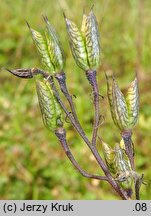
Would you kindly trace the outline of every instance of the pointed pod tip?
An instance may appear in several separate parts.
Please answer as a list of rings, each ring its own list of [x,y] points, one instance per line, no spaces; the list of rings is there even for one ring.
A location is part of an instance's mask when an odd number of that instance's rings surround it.
[[[7,68],[2,68],[5,70],[9,72],[11,72],[11,70]]]
[[[66,18],[66,16],[64,11],[62,11],[62,13],[65,20]]]
[[[71,25],[71,21],[65,16],[64,18],[67,26],[70,26]]]
[[[90,9],[90,14],[92,12],[93,14],[94,4],[95,3],[93,3]]]
[[[109,70],[105,71],[105,76],[107,80],[110,79],[115,80],[114,75],[112,70]]]
[[[64,11],[62,11],[63,15],[64,18],[67,25],[70,24],[70,20],[66,17],[66,15]]]
[[[7,71],[16,76],[22,78],[26,78],[26,79],[34,77],[33,76],[31,69],[27,68],[28,69],[19,69],[11,70],[7,68],[5,68]]]
[[[132,88],[138,85],[138,80],[136,76],[135,76],[133,80],[133,82],[132,80],[128,87],[128,89],[132,87]]]
[[[102,140],[101,145],[102,143],[102,147],[105,152],[112,151],[111,147],[106,143]]]
[[[26,23],[29,29],[31,30],[31,28],[27,20],[25,20]]]
[[[86,8],[84,6],[83,11],[83,17],[86,13]]]
[[[42,15],[43,19],[44,20],[47,25],[49,21],[48,22],[48,17],[46,15]]]
[[[33,30],[28,22],[28,21],[25,20],[26,23],[28,28],[29,28],[29,29],[31,33],[32,34],[33,34]]]
[[[7,68],[4,68],[5,70],[12,74],[14,74],[14,71]]]

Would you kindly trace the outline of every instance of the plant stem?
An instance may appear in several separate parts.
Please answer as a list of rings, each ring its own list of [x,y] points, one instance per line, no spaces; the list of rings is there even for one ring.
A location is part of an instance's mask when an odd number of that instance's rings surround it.
[[[121,197],[123,199],[129,199],[128,195],[126,193],[113,178],[107,167],[102,158],[99,154],[97,150],[95,145],[92,145],[90,141],[88,139],[82,132],[78,125],[76,124],[75,120],[71,114],[70,116],[70,114],[64,105],[54,84],[53,77],[48,73],[36,68],[32,68],[34,69],[19,69],[8,72],[10,72],[17,76],[18,76],[18,75],[17,71],[18,70],[19,72],[19,77],[21,77],[23,78],[20,73],[21,71],[24,72],[24,70],[28,70],[30,76],[25,78],[31,78],[36,74],[40,74],[43,75],[44,78],[48,80],[51,87],[53,91],[54,95],[58,101],[63,110],[70,120],[72,124],[82,138],[85,142],[91,151],[95,158],[98,163],[99,164],[108,180],[109,183],[114,189]]]
[[[131,138],[132,134],[130,130],[122,132],[122,134],[121,134],[124,141],[125,146],[125,150],[128,157],[130,161],[132,169],[133,170],[135,171],[134,160],[134,148],[133,143]]]
[[[142,176],[137,176],[136,174],[135,181],[135,192],[136,200],[140,200],[140,189],[142,184],[146,184],[143,182],[144,174],[140,175]]]
[[[93,98],[94,106],[95,114],[93,126],[92,144],[92,145],[96,145],[96,141],[99,124],[100,116],[99,100],[99,93],[98,86],[96,78],[96,71],[92,71],[90,70],[86,72],[86,75],[89,82],[92,87],[93,93]]]
[[[58,92],[55,86],[53,81],[53,77],[49,76],[47,79],[49,82],[56,98],[60,104],[62,108],[68,117],[79,134],[83,139],[93,154],[96,160],[102,169],[108,179],[108,181],[119,195],[123,198],[121,199],[129,199],[129,198],[126,193],[113,178],[108,169],[106,165],[101,157],[98,152],[96,148],[96,146],[90,144],[92,143],[86,138],[88,137],[84,136],[79,127],[78,128],[74,120],[74,119],[66,109],[62,101],[59,96]]]
[[[75,168],[85,177],[95,179],[108,181],[108,178],[105,176],[101,176],[90,174],[83,170],[79,165],[72,154],[66,140],[66,131],[62,128],[58,128],[55,132],[55,134],[58,138],[62,146],[65,153]]]
[[[75,110],[74,104],[72,98],[73,97],[69,94],[66,83],[66,76],[64,72],[62,70],[61,72],[56,74],[55,77],[57,80],[60,86],[60,88],[62,92],[66,98],[70,106],[72,113],[73,116],[76,124],[79,128],[80,129],[82,134],[84,135],[82,136],[86,136],[84,131],[80,123]]]
[[[129,198],[126,193],[113,178],[108,169],[106,165],[101,157],[98,152],[96,148],[97,147],[91,144],[91,143],[86,136],[82,133],[80,129],[77,125],[73,117],[67,110],[62,101],[56,88],[54,84],[53,77],[48,74],[49,73],[44,72],[40,72],[49,82],[52,89],[56,98],[60,104],[65,113],[68,117],[70,120],[72,124],[75,128],[79,134],[83,139],[93,154],[96,160],[102,169],[104,173],[108,179],[108,181],[115,190],[121,197],[123,199],[129,199]]]

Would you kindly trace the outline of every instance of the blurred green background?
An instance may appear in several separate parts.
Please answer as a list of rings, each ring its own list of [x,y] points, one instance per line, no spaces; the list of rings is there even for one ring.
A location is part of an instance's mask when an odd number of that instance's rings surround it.
[[[110,69],[114,71],[118,82],[123,92],[134,77],[136,69],[139,79],[140,101],[140,114],[139,121],[133,132],[133,136],[136,152],[136,168],[139,173],[144,173],[147,186],[142,186],[141,193],[141,199],[151,199],[151,98],[151,53],[150,49],[151,45],[151,0],[101,0],[97,1],[79,0],[74,1],[68,0],[60,0],[56,1],[50,0],[0,0],[0,65],[1,69],[0,76],[0,199],[120,199],[117,195],[107,183],[84,178],[76,171],[66,157],[53,133],[44,128],[41,117],[34,84],[33,80],[22,80],[13,76],[4,70],[3,66],[11,69],[18,68],[38,67],[43,68],[27,27],[25,20],[29,22],[32,27],[38,30],[42,30],[45,26],[41,15],[47,15],[51,23],[56,29],[59,35],[65,51],[66,57],[66,69],[67,81],[70,92],[77,96],[74,100],[79,118],[89,138],[91,137],[93,119],[91,91],[90,87],[86,79],[84,72],[77,67],[72,57],[67,40],[67,36],[62,11],[63,9],[67,16],[75,21],[80,25],[82,14],[84,7],[87,12],[94,3],[94,9],[99,25],[99,30],[101,34],[101,43],[102,49],[101,62],[101,66],[98,71],[98,79],[100,94],[104,96],[104,100],[101,100],[101,112],[105,117],[105,121],[99,130],[99,136],[103,138],[109,144],[114,145],[117,140],[121,140],[119,132],[114,125],[111,118],[106,92],[106,85],[104,71]],[[70,124],[66,123],[68,142],[77,160],[85,170],[95,174],[103,174],[86,146],[75,132]]]

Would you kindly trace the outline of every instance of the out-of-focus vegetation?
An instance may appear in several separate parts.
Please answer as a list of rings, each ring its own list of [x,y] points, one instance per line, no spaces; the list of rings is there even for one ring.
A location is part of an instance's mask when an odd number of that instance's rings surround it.
[[[55,1],[51,0],[19,0],[13,1],[9,0],[1,1],[0,2],[0,67],[2,68],[0,73],[0,187],[0,199],[117,199],[118,197],[107,183],[94,180],[90,180],[83,177],[74,169],[63,152],[55,136],[44,127],[40,114],[37,97],[35,91],[34,82],[20,79],[12,76],[3,69],[5,67],[12,69],[16,68],[33,67],[42,67],[40,60],[32,41],[31,36],[25,22],[26,19],[33,28],[40,30],[45,26],[41,15],[47,15],[52,25],[54,25],[59,35],[65,51],[66,57],[66,69],[67,81],[71,94],[77,95],[74,100],[80,121],[84,127],[87,134],[91,137],[93,117],[91,96],[90,88],[83,72],[76,65],[72,57],[67,40],[67,36],[62,12],[62,8],[67,16],[80,24],[82,15],[83,8],[88,11],[93,3],[96,16],[99,23],[99,29],[101,33],[101,39],[102,53],[101,60],[102,64],[98,72],[98,79],[100,90],[100,94],[106,98],[101,101],[101,111],[105,118],[104,124],[100,127],[99,134],[104,140],[112,145],[120,139],[119,131],[115,128],[110,115],[109,106],[106,93],[106,85],[104,71],[110,69],[114,71],[120,86],[124,92],[127,85],[134,77],[136,70],[139,78],[140,96],[140,114],[139,121],[134,131],[133,137],[136,153],[136,168],[139,173],[144,173],[147,186],[142,186],[141,193],[141,199],[151,199],[151,98],[151,54],[150,50],[151,44],[151,0],[129,0],[125,1],[117,0],[82,1],[62,0]],[[87,148],[74,131],[70,124],[66,124],[68,140],[74,154],[78,161],[84,169],[96,174],[101,172],[98,166]]]

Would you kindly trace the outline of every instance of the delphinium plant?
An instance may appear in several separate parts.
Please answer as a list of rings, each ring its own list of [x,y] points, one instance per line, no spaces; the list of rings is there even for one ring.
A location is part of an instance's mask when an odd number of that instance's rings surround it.
[[[17,69],[13,70],[7,69],[12,74],[21,78],[34,79],[35,81],[40,108],[44,124],[50,131],[56,135],[65,153],[75,168],[85,177],[107,182],[118,194],[121,198],[126,200],[131,199],[140,199],[140,188],[143,181],[143,176],[137,173],[134,162],[135,150],[131,137],[133,128],[137,121],[139,113],[139,102],[138,81],[136,77],[129,86],[125,95],[123,95],[117,84],[113,73],[109,72],[106,73],[107,90],[112,118],[115,124],[118,128],[121,135],[121,139],[112,149],[108,144],[104,142],[103,138],[98,137],[98,129],[100,126],[101,117],[99,99],[100,96],[97,81],[97,70],[100,65],[100,56],[101,52],[98,26],[96,18],[92,9],[87,16],[84,12],[83,16],[81,28],[79,29],[76,24],[69,19],[64,15],[69,42],[72,53],[76,63],[83,70],[92,89],[94,109],[94,118],[92,134],[92,140],[88,139],[87,135],[81,125],[76,112],[72,97],[69,92],[66,83],[66,75],[64,71],[64,62],[65,62],[63,49],[55,30],[49,22],[47,16],[43,16],[46,27],[45,31],[41,33],[31,28],[27,22],[34,43],[39,53],[46,70],[42,70],[37,68]],[[66,138],[66,131],[64,127],[65,116],[67,116],[73,126],[90,150],[104,175],[102,176],[91,174],[84,170],[83,170],[74,157],[71,151]],[[100,155],[96,145],[98,138],[103,151],[104,158]],[[67,109],[64,102],[60,96],[61,92],[65,97],[70,107],[71,111]],[[55,80],[57,80],[61,91],[58,91]]]

